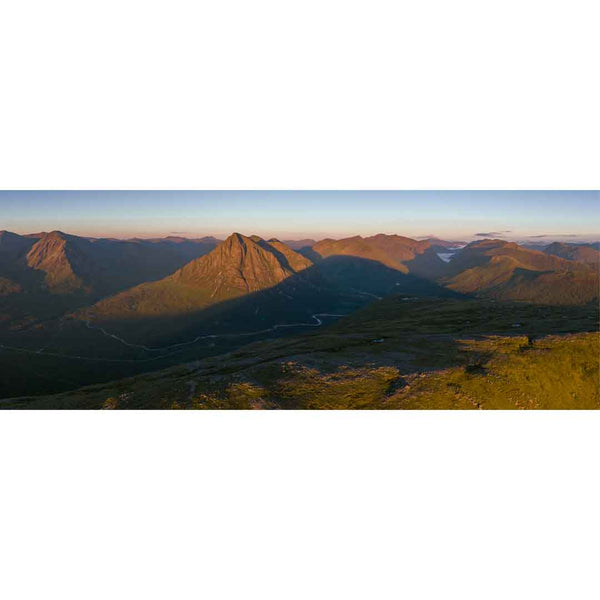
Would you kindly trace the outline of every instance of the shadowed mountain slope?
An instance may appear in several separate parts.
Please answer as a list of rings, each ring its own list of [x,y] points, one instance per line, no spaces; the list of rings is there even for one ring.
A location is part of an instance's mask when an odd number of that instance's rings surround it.
[[[444,264],[427,241],[419,241],[396,235],[379,234],[374,236],[363,238],[359,236],[337,240],[328,239],[320,241],[311,248],[302,253],[316,261],[326,258],[346,256],[347,257],[355,257],[373,261],[404,274],[411,274],[421,277],[434,279],[443,272]]]
[[[26,269],[26,255],[34,244],[36,240],[23,237],[7,231],[0,231],[0,296],[18,293],[23,290],[24,278],[23,276]]]
[[[28,252],[31,247],[35,242],[35,238],[30,238],[7,231],[0,231],[0,261],[15,260],[24,253]]]

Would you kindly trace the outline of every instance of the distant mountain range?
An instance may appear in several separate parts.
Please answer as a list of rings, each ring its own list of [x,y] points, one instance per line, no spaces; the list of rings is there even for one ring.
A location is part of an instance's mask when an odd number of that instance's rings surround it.
[[[541,304],[585,304],[599,298],[599,270],[585,263],[558,257],[548,253],[523,248],[515,243],[498,240],[483,240],[470,244],[457,254],[448,266],[448,272],[440,281],[446,286],[461,293],[480,295],[501,300],[511,300],[531,302]]]
[[[444,252],[450,249],[455,249],[460,248],[468,244],[467,242],[461,241],[456,241],[445,240],[435,237],[431,237],[424,240],[429,243],[431,247],[438,252]]]
[[[553,255],[567,259],[585,263],[595,266],[597,269],[600,264],[600,251],[598,245],[588,244],[571,244],[555,242],[544,248],[544,252]]]
[[[278,240],[233,234],[222,242],[212,237],[194,239],[172,236],[166,238],[121,240],[85,238],[57,231],[25,235],[1,231],[0,236],[0,322],[11,323],[15,315],[25,323],[74,311],[76,317],[129,325],[146,320],[160,319],[162,324],[181,317],[204,318],[209,307],[212,320],[217,310],[239,311],[249,323],[253,320],[249,310],[265,319],[264,312],[305,314],[338,304],[346,294],[365,298],[398,293],[413,296],[465,295],[548,304],[585,304],[598,298],[598,269],[600,252],[589,244],[549,244],[542,252],[500,240],[482,240],[457,248],[461,242],[431,238],[421,241],[397,235],[356,236],[338,240],[299,240],[292,243],[299,251]],[[438,256],[449,248],[455,251],[449,264]],[[238,301],[244,297],[244,311]]]
[[[312,239],[303,239],[299,240],[283,240],[283,243],[289,247],[294,250],[299,250],[303,248],[310,247],[314,246],[317,242],[316,240]]]

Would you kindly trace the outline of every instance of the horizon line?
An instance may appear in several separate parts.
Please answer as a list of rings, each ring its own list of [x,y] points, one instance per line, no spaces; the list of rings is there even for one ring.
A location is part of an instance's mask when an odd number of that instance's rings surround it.
[[[486,239],[498,239],[509,242],[534,243],[538,245],[546,245],[554,241],[562,241],[567,243],[571,240],[581,243],[592,243],[600,240],[600,234],[567,234],[561,233],[526,235],[500,235],[504,232],[491,232],[441,237],[435,234],[421,235],[414,236],[400,233],[379,233],[365,234],[325,235],[325,236],[310,234],[301,235],[283,234],[241,234],[249,237],[256,235],[264,239],[276,238],[282,241],[295,242],[305,240],[321,241],[330,239],[336,241],[358,237],[364,239],[378,235],[397,236],[420,241],[432,239],[453,242],[478,241]],[[37,231],[19,232],[19,230],[4,230],[0,231],[26,237],[46,234],[57,232],[76,237],[98,240],[104,239],[125,241],[136,240],[151,240],[177,238],[191,241],[204,238],[212,238],[218,241],[223,241],[236,232],[226,233],[203,233],[193,234],[186,232],[131,234],[120,235],[75,233],[57,229]]]

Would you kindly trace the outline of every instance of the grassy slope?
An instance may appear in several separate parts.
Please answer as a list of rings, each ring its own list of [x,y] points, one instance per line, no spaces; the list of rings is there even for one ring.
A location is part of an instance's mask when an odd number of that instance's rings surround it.
[[[600,336],[597,332],[597,309],[506,305],[491,302],[442,300],[410,301],[393,298],[377,303],[325,329],[307,335],[255,343],[225,355],[205,359],[168,370],[54,396],[4,401],[4,407],[51,408],[235,408],[404,409],[427,408],[447,409],[500,408],[598,408]],[[569,331],[594,332],[573,334]]]
[[[464,342],[464,366],[456,367],[424,377],[410,380],[409,385],[389,399],[390,408],[419,409],[467,409],[472,408],[497,409],[600,409],[600,382],[598,357],[600,352],[600,335],[596,333],[564,336],[549,336],[530,344],[527,337],[494,338]]]

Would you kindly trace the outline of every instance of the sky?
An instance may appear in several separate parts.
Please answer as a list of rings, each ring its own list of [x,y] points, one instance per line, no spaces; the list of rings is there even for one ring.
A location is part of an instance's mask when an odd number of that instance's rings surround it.
[[[596,191],[0,191],[0,229],[21,233],[58,230],[78,235],[97,237],[154,237],[172,235],[195,237],[211,235],[222,238],[234,232],[287,239],[363,236],[381,233],[420,237],[436,236],[447,239],[466,241],[486,237],[495,237],[519,241],[569,240],[595,241],[600,239],[600,192]]]

